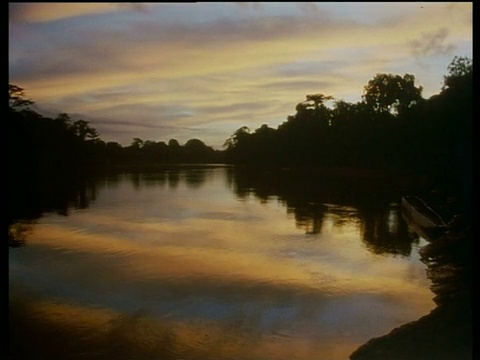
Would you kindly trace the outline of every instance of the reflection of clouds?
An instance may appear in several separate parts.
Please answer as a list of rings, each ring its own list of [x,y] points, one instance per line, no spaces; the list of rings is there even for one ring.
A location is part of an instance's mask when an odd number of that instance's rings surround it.
[[[173,317],[171,313],[157,316],[148,309],[139,308],[128,311],[119,311],[100,306],[84,306],[56,300],[49,301],[30,295],[24,298],[17,288],[12,290],[13,301],[11,320],[27,319],[31,330],[23,332],[27,337],[32,334],[32,329],[41,329],[42,333],[33,333],[34,339],[28,338],[23,341],[42,339],[41,344],[52,352],[70,344],[81,344],[82,352],[92,354],[89,358],[96,359],[95,354],[102,358],[119,357],[118,349],[122,349],[122,355],[149,356],[160,356],[162,351],[170,351],[174,354],[181,354],[184,359],[197,358],[201,355],[215,354],[215,358],[231,357],[238,358],[238,353],[249,358],[264,357],[271,359],[310,359],[314,358],[343,359],[364,341],[378,334],[386,332],[396,325],[401,312],[390,312],[392,307],[407,309],[408,316],[413,317],[417,314],[412,308],[396,302],[361,294],[351,297],[335,298],[318,305],[317,299],[305,298],[301,301],[275,305],[267,299],[262,302],[238,304],[223,316],[211,319],[195,317],[186,320]],[[60,330],[67,341],[60,345],[55,343],[58,337],[45,335]],[[18,303],[23,305],[21,312],[15,310]],[[69,349],[68,353],[75,353],[76,349]],[[177,307],[185,305],[180,302]]]
[[[287,209],[287,213],[294,215],[296,226],[310,235],[323,234],[326,225],[334,224],[338,232],[345,230],[359,232],[368,249],[375,253],[380,253],[409,256],[412,249],[412,244],[415,239],[408,230],[408,226],[402,218],[398,209],[390,205],[397,195],[392,192],[385,183],[384,179],[365,179],[353,177],[349,178],[342,176],[320,176],[312,174],[296,174],[292,171],[252,172],[229,169],[230,181],[237,196],[244,198],[252,194],[264,204],[273,199],[279,199]],[[370,198],[369,194],[376,194]]]
[[[164,318],[153,317],[150,313],[141,310],[123,313],[100,307],[84,307],[56,301],[52,302],[38,299],[33,301],[16,297],[21,305],[17,307],[17,302],[11,309],[11,320],[17,323],[21,338],[16,337],[17,333],[10,337],[11,344],[24,344],[20,349],[14,347],[16,354],[37,350],[35,355],[44,355],[51,358],[63,358],[63,354],[77,354],[80,348],[82,355],[92,359],[105,359],[150,358],[175,359],[179,357],[186,360],[195,359],[227,359],[238,358],[240,353],[242,358],[295,359],[303,360],[311,359],[323,354],[322,358],[335,359],[344,359],[365,340],[366,336],[358,336],[355,340],[346,341],[324,334],[315,333],[313,328],[303,327],[309,333],[307,337],[300,337],[289,328],[279,329],[270,333],[259,333],[263,312],[268,309],[261,307],[245,311],[238,311],[222,321],[213,321],[194,319],[187,322]],[[22,324],[28,324],[28,328],[23,328]]]
[[[142,224],[132,224],[132,230],[147,235],[146,229],[156,227],[150,236],[168,236],[169,242],[165,245],[157,244],[153,241],[145,242],[93,234],[78,230],[45,225],[38,225],[27,249],[30,256],[49,255],[49,261],[39,262],[30,270],[26,265],[23,270],[33,279],[38,279],[40,284],[44,283],[41,279],[53,281],[51,291],[58,296],[65,292],[74,292],[69,296],[88,299],[93,302],[111,301],[111,307],[117,305],[118,294],[122,294],[120,304],[129,299],[134,303],[123,305],[132,307],[139,306],[138,298],[152,298],[168,307],[180,302],[179,296],[185,299],[185,305],[191,306],[203,298],[226,304],[245,301],[262,302],[265,298],[271,303],[294,302],[315,301],[320,307],[326,298],[353,294],[385,291],[409,293],[414,298],[423,292],[417,286],[404,281],[397,273],[398,269],[385,262],[373,265],[354,258],[354,253],[345,252],[336,262],[334,253],[324,258],[312,254],[315,248],[302,252],[293,248],[288,252],[289,257],[267,253],[273,243],[254,245],[264,234],[255,234],[256,229],[252,228],[238,236],[239,228],[219,221],[196,221],[182,224],[188,229],[194,224],[198,231],[193,233],[183,230],[176,230],[174,225],[160,225],[146,224],[147,228],[142,228]],[[111,226],[125,236],[120,223],[113,222]],[[222,236],[222,240],[207,230],[213,226]],[[201,241],[184,241],[188,237],[200,237]]]
[[[9,277],[12,290],[22,286],[54,301],[107,310],[107,315],[96,316],[107,324],[109,340],[128,339],[127,343],[141,353],[135,346],[142,343],[140,334],[148,329],[154,335],[165,326],[169,328],[177,346],[182,346],[197,357],[215,349],[230,355],[248,352],[254,357],[267,356],[272,359],[315,358],[344,359],[363,342],[407,321],[413,320],[431,309],[430,290],[419,279],[424,279],[424,266],[419,262],[379,255],[366,250],[360,239],[359,223],[367,210],[323,197],[324,193],[349,194],[342,191],[333,191],[332,184],[313,182],[320,193],[299,185],[296,190],[281,181],[272,184],[253,178],[247,181],[231,174],[226,182],[224,169],[204,170],[193,168],[188,171],[184,169],[171,169],[160,174],[124,175],[107,179],[97,190],[95,206],[73,213],[68,218],[48,215],[33,228],[26,247],[9,252]],[[294,210],[305,205],[308,211],[300,213],[305,221],[318,212],[322,217],[321,232],[309,237],[294,227],[295,217],[286,215],[286,208]],[[68,319],[73,310],[52,307],[41,309],[47,319],[75,322],[87,323],[86,327],[102,326],[98,321],[91,325],[87,308]],[[251,189],[248,196],[240,202],[230,190],[238,186]],[[387,209],[385,228],[392,232],[396,209]],[[179,178],[175,189],[169,188],[169,178],[173,173]],[[158,328],[150,322],[161,321]],[[202,186],[192,187],[198,181]]]

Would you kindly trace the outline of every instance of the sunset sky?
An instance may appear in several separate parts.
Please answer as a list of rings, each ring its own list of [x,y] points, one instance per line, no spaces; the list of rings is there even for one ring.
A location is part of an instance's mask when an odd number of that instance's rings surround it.
[[[165,141],[174,138],[182,144],[196,137],[217,150],[234,131],[245,125],[253,130],[265,124],[275,128],[295,112],[295,105],[304,100],[306,94],[321,93],[352,102],[360,101],[364,85],[378,73],[413,74],[424,89],[423,96],[427,98],[440,91],[448,65],[456,55],[472,57],[472,3],[417,2],[385,3],[310,2],[252,3],[219,2],[210,3],[9,3],[9,82],[25,89],[27,96],[35,101],[37,111],[47,116],[55,116],[63,111],[75,119],[88,120],[104,141],[116,141],[125,146],[130,144],[135,136],[144,140]]]

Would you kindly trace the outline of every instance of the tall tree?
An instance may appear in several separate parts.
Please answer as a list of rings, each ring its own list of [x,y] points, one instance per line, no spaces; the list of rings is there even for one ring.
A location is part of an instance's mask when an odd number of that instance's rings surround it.
[[[28,107],[35,103],[30,99],[26,98],[25,95],[24,89],[16,85],[10,84],[9,85],[9,105],[10,109],[19,110],[24,109],[28,109]]]
[[[82,120],[78,120],[73,123],[71,129],[78,138],[83,141],[87,140],[95,140],[99,138],[98,132],[93,128],[90,126],[88,121]]]
[[[442,90],[454,89],[467,88],[471,88],[472,84],[473,60],[467,57],[463,57],[455,56],[452,61],[447,68],[448,74],[444,76],[444,84]]]
[[[134,148],[138,149],[143,147],[144,143],[144,142],[141,138],[135,137],[137,138],[133,138],[131,145],[132,148]]]
[[[389,112],[394,115],[400,114],[422,100],[422,86],[415,86],[415,76],[407,73],[403,76],[390,74],[377,74],[364,88],[363,100],[376,112],[381,113]]]
[[[251,134],[250,129],[246,126],[242,126],[241,128],[237,129],[233,135],[232,135],[225,141],[224,146],[228,149],[233,149],[242,144],[247,137]]]

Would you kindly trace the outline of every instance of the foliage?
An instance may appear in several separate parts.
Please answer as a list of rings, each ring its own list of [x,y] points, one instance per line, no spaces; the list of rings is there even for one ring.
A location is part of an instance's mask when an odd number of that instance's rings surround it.
[[[472,86],[473,64],[473,60],[467,57],[463,57],[455,56],[452,61],[447,68],[448,74],[444,76],[444,84],[442,90],[453,89],[460,89],[466,87]]]
[[[296,114],[287,116],[287,120],[274,129],[264,125],[252,131],[246,126],[239,128],[225,143],[227,160],[234,163],[288,166],[312,165],[319,166],[342,166],[409,171],[424,174],[451,191],[465,193],[471,181],[472,127],[471,129],[473,96],[472,89],[472,59],[456,57],[448,67],[444,85],[440,93],[426,100],[422,96],[422,86],[416,86],[414,75],[377,74],[365,87],[361,102],[351,103],[321,93],[306,95],[306,100],[295,106]],[[326,106],[325,102],[333,100],[333,106]]]
[[[384,74],[378,74],[365,86],[363,97],[368,106],[372,107],[375,112],[389,112],[394,114],[398,114],[415,105],[421,100],[422,87],[415,87],[415,77],[410,74],[405,74],[402,78],[400,75]]]
[[[17,110],[20,109],[28,108],[28,106],[33,104],[34,102],[32,100],[28,99],[25,98],[25,94],[24,89],[16,85],[10,84],[9,85],[9,108]]]
[[[471,128],[473,95],[472,60],[465,57],[454,57],[447,70],[441,92],[429,99],[422,98],[422,86],[416,86],[414,75],[376,74],[365,86],[361,101],[353,104],[322,93],[307,94],[304,101],[297,104],[293,115],[288,115],[285,121],[275,129],[265,124],[252,131],[248,126],[239,127],[225,142],[225,151],[214,150],[198,139],[190,139],[182,146],[175,138],[165,142],[134,138],[131,145],[124,147],[115,142],[105,143],[89,122],[81,119],[73,121],[67,113],[61,113],[54,119],[42,116],[29,108],[34,102],[26,97],[21,87],[9,83],[9,115],[7,126],[9,173],[16,178],[27,178],[33,174],[59,174],[72,177],[79,173],[101,169],[187,162],[225,162],[248,164],[290,166],[294,165],[341,166],[413,171],[426,174],[450,186],[466,186],[471,174],[470,158],[472,149]]]

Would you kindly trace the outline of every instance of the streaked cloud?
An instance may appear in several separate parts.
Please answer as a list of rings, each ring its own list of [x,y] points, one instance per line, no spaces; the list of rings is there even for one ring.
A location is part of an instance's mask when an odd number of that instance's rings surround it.
[[[425,96],[438,92],[446,67],[454,55],[472,55],[472,5],[468,3],[252,3],[133,4],[97,3],[75,4],[10,4],[10,31],[9,58],[10,81],[25,88],[28,95],[41,105],[104,119],[116,119],[134,114],[136,121],[158,122],[158,132],[149,132],[157,141],[170,137],[162,126],[210,125],[212,131],[230,123],[223,138],[207,137],[206,143],[218,146],[240,126],[247,125],[254,128],[264,123],[274,126],[284,121],[308,92],[322,92],[351,101],[360,98],[363,86],[378,72],[413,73],[425,89]],[[176,115],[171,114],[172,104],[188,104],[188,113],[180,109]],[[134,136],[126,132],[119,142],[126,142]],[[138,133],[135,137],[147,138],[147,133]],[[114,139],[102,133],[102,138]]]
[[[142,12],[146,12],[146,4],[138,3],[9,3],[9,18],[10,22],[27,22],[31,23],[46,22],[86,15],[101,14],[122,10],[132,10]]]
[[[419,39],[415,39],[410,42],[413,54],[418,57],[428,55],[433,55],[451,53],[455,50],[455,45],[451,43],[444,43],[448,36],[448,29],[442,28],[437,31],[435,31],[428,33],[423,33]]]

